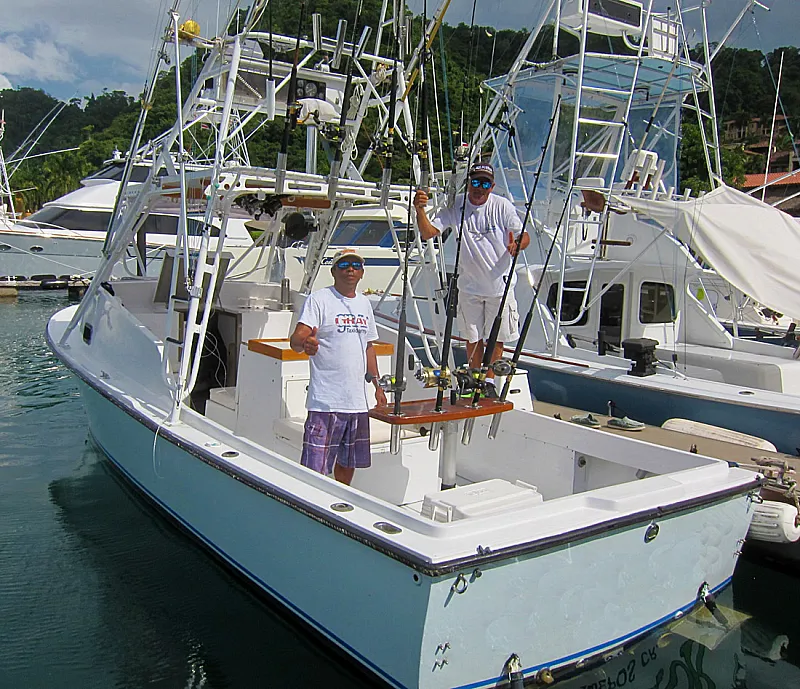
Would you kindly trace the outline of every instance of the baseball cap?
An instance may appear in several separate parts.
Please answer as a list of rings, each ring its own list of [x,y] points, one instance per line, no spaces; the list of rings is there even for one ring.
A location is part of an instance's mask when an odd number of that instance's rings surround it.
[[[359,260],[363,263],[365,263],[364,258],[354,249],[348,248],[344,248],[336,252],[332,260],[332,264],[335,265],[340,260],[346,257],[351,257],[355,258]]]
[[[490,163],[482,162],[476,162],[470,169],[468,176],[470,178],[476,178],[481,177],[486,178],[493,182],[494,182],[494,171],[493,167]]]

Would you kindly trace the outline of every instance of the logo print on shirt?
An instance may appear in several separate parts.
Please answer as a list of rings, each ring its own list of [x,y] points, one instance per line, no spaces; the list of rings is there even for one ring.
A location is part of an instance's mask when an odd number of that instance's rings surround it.
[[[334,320],[338,333],[347,333],[366,334],[368,327],[368,319],[365,315],[361,314],[342,313],[336,315]]]

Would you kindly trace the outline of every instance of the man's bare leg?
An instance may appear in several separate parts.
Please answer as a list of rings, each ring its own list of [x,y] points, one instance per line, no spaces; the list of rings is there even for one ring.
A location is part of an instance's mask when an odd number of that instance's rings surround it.
[[[338,462],[334,466],[334,478],[343,484],[350,485],[354,475],[355,469],[341,466]]]
[[[468,364],[470,368],[478,368],[481,366],[484,353],[484,342],[481,340],[476,342],[467,342],[467,348]]]

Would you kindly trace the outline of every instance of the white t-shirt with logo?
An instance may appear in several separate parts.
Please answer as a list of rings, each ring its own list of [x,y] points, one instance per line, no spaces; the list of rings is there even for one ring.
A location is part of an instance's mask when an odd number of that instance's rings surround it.
[[[467,198],[464,213],[464,229],[459,266],[459,292],[487,297],[501,296],[505,287],[505,277],[509,274],[512,258],[507,249],[509,231],[513,232],[517,239],[522,223],[512,203],[505,197],[492,193],[484,204],[475,207]],[[431,222],[440,232],[450,226],[457,234],[461,224],[461,216],[465,198],[462,194],[456,200],[453,208],[443,208]],[[517,277],[512,275],[512,287]]]
[[[311,373],[306,405],[309,411],[331,411],[351,413],[366,412],[372,405],[368,397],[373,387],[365,382],[367,344],[379,339],[370,301],[360,293],[351,298],[342,295],[332,286],[311,293],[305,302],[298,321],[312,328],[318,328],[317,337],[319,344],[318,353],[309,357]]]

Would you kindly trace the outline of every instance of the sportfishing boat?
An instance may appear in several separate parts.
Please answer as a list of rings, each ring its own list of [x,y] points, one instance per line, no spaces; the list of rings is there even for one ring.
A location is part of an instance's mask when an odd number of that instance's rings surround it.
[[[94,275],[102,259],[109,225],[126,168],[126,159],[117,150],[101,169],[82,180],[80,188],[43,205],[41,209],[26,218],[17,217],[12,211],[10,187],[6,182],[9,193],[0,195],[6,201],[6,211],[0,215],[0,278],[22,280],[37,275],[50,275],[62,277]],[[402,239],[407,223],[407,213],[398,204],[389,216],[384,212],[361,210],[349,211],[331,239],[327,262],[341,246],[355,246],[370,261],[371,269],[365,288],[375,290],[384,288],[400,264],[389,227],[390,222]],[[158,275],[165,254],[174,251],[177,232],[177,216],[166,214],[152,214],[140,229],[138,238],[127,248],[126,259],[115,266],[112,279],[141,274]],[[307,242],[301,240],[278,247],[285,276],[298,283],[302,277]],[[255,221],[248,227],[243,220],[233,220],[226,231],[227,247],[235,253],[242,254],[260,234]],[[134,158],[129,173],[129,185],[139,184],[146,179],[152,164],[152,150],[159,144],[157,140],[141,148]],[[5,171],[4,161],[0,152],[0,168]],[[322,275],[319,285],[326,283],[327,277]]]
[[[393,396],[392,405],[371,410],[371,468],[357,471],[351,487],[300,465],[308,370],[307,356],[292,351],[287,342],[299,307],[321,271],[331,239],[351,209],[391,214],[394,206],[408,208],[411,185],[393,183],[394,140],[411,142],[416,185],[433,181],[429,143],[415,129],[410,100],[418,99],[421,124],[428,119],[428,51],[448,3],[423,20],[419,44],[410,46],[403,6],[384,3],[373,42],[357,8],[351,29],[340,23],[336,37],[323,35],[323,17],[313,14],[308,38],[302,2],[296,37],[258,29],[272,23],[268,3],[257,1],[245,13],[235,12],[220,35],[210,40],[173,5],[157,56],[172,52],[179,85],[182,46],[208,51],[201,71],[185,100],[177,88],[176,119],[146,179],[134,187],[123,183],[105,257],[81,303],[54,314],[46,330],[51,348],[80,381],[92,437],[131,484],[227,565],[392,687],[490,687],[502,682],[542,681],[626,644],[696,607],[714,609],[713,594],[730,582],[752,514],[759,475],[695,453],[654,446],[533,414],[526,374],[501,361],[495,368],[506,380],[501,399],[484,398],[485,378],[449,367],[452,309],[439,348],[444,354],[435,368],[408,356],[402,321],[433,304],[412,294],[411,278],[434,248],[390,225],[395,250],[402,258],[400,332],[395,342],[376,343],[382,386]],[[107,281],[143,222],[160,212],[177,216],[176,247],[157,275]],[[302,113],[301,83],[321,113],[340,105],[338,117],[304,122],[328,139],[330,173],[289,169],[287,152]],[[257,127],[282,116],[284,131],[275,167],[243,166],[229,146],[239,126]],[[204,169],[177,168],[162,177],[153,172],[183,158],[183,136],[202,123],[212,123],[217,142],[213,163]],[[309,235],[300,285],[272,280],[280,242]],[[236,219],[261,232],[250,252],[258,257],[255,270],[239,271],[226,245],[226,229]],[[348,144],[368,125],[385,173],[379,183],[362,179]],[[189,216],[199,217],[196,252],[189,243]],[[650,12],[640,14],[640,31],[650,23]],[[144,108],[131,151],[147,116]]]
[[[792,257],[800,252],[796,219],[723,184],[709,64],[720,45],[710,45],[702,6],[703,65],[690,58],[681,2],[658,14],[652,4],[623,1],[579,11],[583,4],[552,2],[508,73],[485,84],[495,95],[473,137],[472,150],[492,152],[498,193],[506,194],[528,218],[532,242],[517,264],[516,298],[521,314],[532,317],[521,360],[529,372],[536,399],[597,412],[605,411],[612,402],[621,412],[654,425],[679,417],[767,438],[783,452],[795,453],[800,446],[800,365],[795,348],[780,348],[731,335],[720,320],[713,300],[721,281],[792,318],[800,315]],[[714,189],[704,195],[678,194],[678,144],[685,113],[699,118],[702,147]],[[442,316],[415,320],[414,345],[423,357],[440,337]],[[445,265],[429,265],[431,275],[452,272],[459,232],[452,232],[441,254]],[[398,301],[386,298],[376,307],[388,327],[397,320]],[[574,54],[560,58],[563,36],[570,33],[578,37]],[[590,36],[605,35],[605,52],[592,52]],[[562,30],[548,40],[543,29],[557,23]],[[420,279],[414,294],[429,295]],[[434,204],[447,204],[446,194],[440,193]],[[770,227],[770,233],[754,233],[753,227]]]

